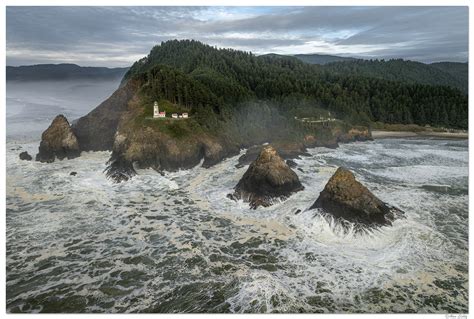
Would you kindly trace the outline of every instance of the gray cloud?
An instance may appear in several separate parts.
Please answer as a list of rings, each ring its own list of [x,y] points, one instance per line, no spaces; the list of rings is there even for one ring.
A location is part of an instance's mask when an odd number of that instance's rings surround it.
[[[377,58],[402,58],[428,62],[445,60],[456,61],[468,61],[468,7],[462,7],[161,7],[7,7],[7,65],[69,62],[84,65],[126,66],[148,53],[152,46],[169,39],[192,38],[213,45],[253,51],[259,54],[272,52],[289,54],[306,53],[317,53]]]

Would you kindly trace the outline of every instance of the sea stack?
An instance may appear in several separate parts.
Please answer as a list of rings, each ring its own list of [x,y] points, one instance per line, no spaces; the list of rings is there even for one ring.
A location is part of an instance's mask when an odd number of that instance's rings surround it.
[[[243,199],[245,201],[250,203],[250,207],[255,209],[259,206],[267,207],[272,204],[274,199],[285,199],[294,193],[304,189],[296,174],[277,153],[275,149],[271,146],[264,147],[255,161],[251,163],[248,169],[236,186],[234,194],[229,194],[228,197],[235,200]]]
[[[19,158],[22,160],[31,161],[32,159],[31,155],[28,155],[30,154],[26,151],[23,151],[25,152],[21,152],[19,155]]]
[[[41,142],[39,148],[39,152],[36,156],[36,161],[51,163],[57,158],[61,160],[65,158],[71,159],[80,156],[80,150],[77,138],[73,132],[67,119],[62,115],[57,115],[54,119],[49,127],[43,133]]]
[[[369,226],[384,226],[391,225],[395,218],[403,214],[399,209],[392,207],[383,202],[374,195],[364,186],[356,180],[352,172],[344,168],[340,167],[329,180],[319,197],[309,209],[319,208],[336,218],[340,218],[348,221]]]

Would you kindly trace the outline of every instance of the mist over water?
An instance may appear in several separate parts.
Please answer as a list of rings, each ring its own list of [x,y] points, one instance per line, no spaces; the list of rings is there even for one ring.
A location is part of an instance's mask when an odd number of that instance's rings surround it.
[[[7,139],[37,140],[41,134],[49,125],[56,115],[61,114],[65,115],[70,122],[86,114],[98,105],[115,91],[119,87],[120,80],[85,80],[45,81],[33,81],[29,82],[17,81],[7,81],[6,86],[7,97],[6,110],[6,121]]]
[[[451,313],[468,311],[468,145],[466,140],[388,139],[342,145],[337,149],[316,148],[309,150],[311,156],[298,159],[296,171],[306,189],[271,207],[252,210],[243,202],[235,202],[226,198],[248,167],[236,168],[238,156],[228,159],[209,169],[198,167],[161,176],[152,170],[142,170],[129,182],[117,184],[108,181],[102,172],[110,155],[107,151],[85,153],[79,158],[46,164],[19,160],[18,155],[23,149],[36,155],[40,137],[31,130],[27,140],[8,123],[13,116],[26,128],[36,118],[14,110],[27,100],[35,100],[52,114],[41,132],[55,115],[55,107],[62,107],[66,116],[78,117],[88,111],[79,109],[81,94],[92,100],[94,96],[73,89],[77,103],[64,92],[59,103],[47,102],[47,96],[29,96],[19,88],[11,93],[7,90],[7,171],[6,225],[7,229],[7,312],[360,312],[418,312]],[[307,210],[316,199],[327,181],[340,165],[351,169],[359,180],[383,200],[404,210],[407,218],[395,222],[393,226],[362,233],[343,229],[329,218],[322,217],[317,210]],[[73,170],[78,176],[69,176]]]

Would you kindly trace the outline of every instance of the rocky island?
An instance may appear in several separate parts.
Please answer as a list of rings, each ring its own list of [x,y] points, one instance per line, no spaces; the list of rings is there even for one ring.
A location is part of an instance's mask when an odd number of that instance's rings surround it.
[[[390,226],[395,219],[403,215],[402,211],[383,202],[374,195],[364,186],[356,180],[352,172],[340,166],[330,179],[316,201],[309,209],[320,208],[337,219],[341,219],[369,226]]]
[[[236,186],[234,194],[229,194],[228,197],[234,200],[242,199],[250,203],[250,207],[255,209],[259,206],[267,207],[271,205],[275,199],[285,199],[294,193],[304,189],[296,174],[277,153],[277,151],[271,146],[265,146],[260,153],[255,161],[251,164],[246,172]]]

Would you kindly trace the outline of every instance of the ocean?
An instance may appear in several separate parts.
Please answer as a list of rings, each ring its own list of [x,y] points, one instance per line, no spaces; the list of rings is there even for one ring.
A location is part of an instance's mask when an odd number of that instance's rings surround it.
[[[33,84],[7,86],[6,231],[6,292],[8,312],[237,312],[377,313],[381,312],[468,313],[468,140],[416,139],[388,139],[342,144],[337,149],[317,148],[309,149],[309,155],[295,160],[298,166],[294,169],[306,189],[270,207],[253,210],[244,202],[235,202],[227,198],[248,167],[236,168],[238,155],[207,169],[200,167],[161,175],[153,170],[139,170],[137,176],[125,183],[115,184],[103,175],[110,152],[84,152],[80,158],[48,164],[18,159],[19,152],[26,150],[33,156],[37,153],[41,133],[57,113],[63,113],[71,120],[85,114],[113,92],[118,82],[93,85],[70,83],[38,87]],[[315,210],[309,210],[330,177],[340,165],[350,169],[364,185],[382,200],[403,210],[407,218],[395,221],[393,226],[363,231],[345,227]]]

